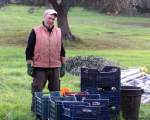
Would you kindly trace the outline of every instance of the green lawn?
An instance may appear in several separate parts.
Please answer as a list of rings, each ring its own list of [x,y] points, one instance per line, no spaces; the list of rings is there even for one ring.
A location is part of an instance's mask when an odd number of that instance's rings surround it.
[[[32,81],[32,80],[26,73],[26,64],[24,54],[24,48],[20,47],[0,47],[0,55],[1,53],[0,62],[0,67],[1,65],[0,74],[0,97],[1,95],[0,104],[0,120],[34,120],[33,116],[30,111],[31,94],[30,89],[30,85]],[[148,51],[135,51],[137,50],[131,51],[119,51],[115,50],[109,51],[104,50],[100,51],[93,51],[87,52],[79,50],[67,50],[68,57],[69,56],[75,56],[80,54],[78,53],[82,53],[79,55],[93,55],[105,57],[105,58],[113,60],[118,60],[121,65],[127,66],[131,66],[131,62],[127,59],[132,59],[129,57],[129,53],[133,54],[134,53],[140,53],[139,57],[137,54],[137,58],[140,58],[148,62],[148,60],[150,57]],[[80,89],[80,78],[75,76],[71,76],[68,72],[65,77],[61,80],[61,86],[64,87],[68,87],[73,91],[79,91]],[[148,111],[150,107],[150,104],[148,104],[144,106],[143,105],[140,114],[141,119],[139,120],[149,120],[150,118],[149,116],[150,112]],[[143,62],[138,59],[136,64],[133,65],[136,65],[141,64]],[[132,61],[137,59],[135,57]],[[143,57],[142,54],[146,54]],[[47,91],[47,89],[44,90]]]
[[[96,13],[92,11],[88,11],[81,8],[74,8],[70,10],[68,17],[71,29],[73,33],[81,38],[81,40],[73,42],[65,41],[66,52],[67,56],[75,56],[82,55],[80,56],[92,55],[104,57],[117,62],[121,65],[125,67],[134,67],[145,66],[150,69],[150,46],[149,48],[150,40],[150,19],[142,17],[125,17],[120,16],[114,17]],[[42,15],[44,8],[37,8],[35,13],[31,14],[26,11],[30,8],[27,6],[22,6],[10,5],[0,9],[0,67],[1,65],[0,74],[0,120],[34,120],[34,118],[30,111],[31,93],[30,89],[30,85],[32,81],[31,77],[27,76],[26,71],[26,65],[24,52],[27,38],[29,33],[33,26],[35,26],[41,23]],[[80,78],[67,73],[65,77],[61,81],[61,87],[69,87],[73,91],[80,91]],[[145,104],[147,105],[142,105],[140,112],[140,120],[150,120],[150,114],[149,110],[150,108],[150,104]]]
[[[65,42],[66,47],[71,48],[75,48],[84,49],[88,48],[95,49],[149,49],[150,43],[150,18],[138,17],[116,16],[117,17],[109,16],[105,16],[107,15],[97,13],[93,11],[88,11],[84,9],[80,8],[71,8],[68,17],[69,22],[72,32],[82,40],[74,42],[73,44],[69,42]],[[29,6],[22,6],[10,5],[0,9],[0,17],[1,15],[0,24],[0,43],[5,45],[12,44],[10,45],[15,44],[24,45],[27,39],[29,33],[32,28],[33,27],[40,24],[42,19],[44,8],[37,8],[33,14],[28,13]]]

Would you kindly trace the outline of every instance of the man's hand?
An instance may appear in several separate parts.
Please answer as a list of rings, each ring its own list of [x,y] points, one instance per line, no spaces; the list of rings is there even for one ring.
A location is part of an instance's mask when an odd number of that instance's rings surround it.
[[[33,77],[33,69],[31,65],[32,64],[27,64],[27,74],[32,77]]]
[[[65,74],[65,64],[62,64],[61,68],[60,69],[60,77],[63,77]]]

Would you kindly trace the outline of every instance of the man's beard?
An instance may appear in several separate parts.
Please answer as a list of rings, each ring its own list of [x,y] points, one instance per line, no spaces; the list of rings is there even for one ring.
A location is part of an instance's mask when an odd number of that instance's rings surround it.
[[[54,24],[49,24],[45,21],[44,23],[47,28],[51,28],[53,25]]]

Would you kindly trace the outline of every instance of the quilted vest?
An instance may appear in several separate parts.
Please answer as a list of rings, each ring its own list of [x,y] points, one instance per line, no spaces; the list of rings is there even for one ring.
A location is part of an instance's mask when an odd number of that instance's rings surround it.
[[[36,42],[34,50],[33,65],[33,67],[50,68],[60,67],[61,65],[61,59],[60,55],[61,49],[61,32],[60,28],[56,27],[53,28],[52,32],[48,32],[46,28],[42,25],[40,26],[39,26],[35,28],[34,29],[36,36]]]

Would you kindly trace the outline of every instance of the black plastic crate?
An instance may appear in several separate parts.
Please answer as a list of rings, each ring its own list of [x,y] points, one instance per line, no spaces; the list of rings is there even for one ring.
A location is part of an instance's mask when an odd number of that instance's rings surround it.
[[[96,80],[96,87],[108,88],[111,87],[116,87],[116,89],[120,88],[120,68],[118,67],[109,66],[105,66],[102,70],[103,71],[99,71],[97,78],[98,77]]]
[[[96,80],[98,75],[98,73],[97,69],[92,68],[94,69],[90,68],[81,68],[81,75],[80,80],[81,78],[81,88],[86,88],[84,87],[90,88],[88,87],[93,88],[91,87],[95,88],[96,84]]]
[[[107,100],[99,99],[101,97],[97,94],[93,94],[95,95],[80,95],[80,99],[78,99],[82,101],[68,101],[66,100],[73,100],[73,99],[69,99],[71,98],[75,96],[75,95],[72,96],[58,97],[53,98],[52,102],[51,100],[50,120],[85,120],[87,119],[92,120],[109,120],[108,102],[108,98]],[[100,119],[98,118],[100,117],[88,118],[90,117],[86,118],[85,116],[78,117],[80,116],[74,117],[76,116],[68,116],[65,114],[63,114],[67,108],[68,109],[72,108],[72,106],[81,106],[81,105],[85,107],[90,107],[94,106],[95,103],[95,107],[100,107],[100,111],[99,116],[101,116]],[[83,97],[84,99],[81,98]],[[94,98],[92,99],[89,98]],[[87,102],[85,101],[88,100]],[[97,102],[102,102],[100,103]],[[97,113],[92,113],[95,114]],[[74,99],[75,100],[77,99]]]
[[[81,68],[81,91],[83,91],[88,88],[103,89],[111,90],[112,88],[112,87],[117,89],[118,91],[120,88],[120,68],[118,67],[109,66],[105,66],[102,70],[102,71],[97,70],[99,69],[89,68]]]
[[[62,104],[63,105],[58,107],[60,108],[57,107],[57,111],[58,109],[61,111],[59,111],[61,114],[60,113],[61,119],[58,120],[66,120],[68,118],[72,119],[69,117],[65,117],[64,112],[64,108],[70,108],[70,106],[89,106],[90,104],[86,102],[80,101],[63,101]]]
[[[65,118],[70,118],[70,120],[81,120],[79,119],[84,120],[89,120],[87,119],[92,120],[109,120],[109,115],[108,108],[105,107],[105,108],[98,106],[69,106],[68,108],[64,108],[64,116],[64,120],[68,120],[66,119]]]
[[[35,92],[34,95],[35,111],[36,118],[37,120],[41,120],[48,119],[50,117],[50,113],[49,115],[51,109],[52,109],[50,105],[50,101],[51,99],[49,98],[55,98],[53,97],[65,99],[60,96],[60,92],[58,91],[53,91],[49,93],[37,92]],[[68,98],[67,96],[68,100],[69,98],[72,99],[71,98],[73,99],[72,97],[70,98],[71,97]]]
[[[110,118],[110,116],[109,111],[110,113],[109,108],[109,99],[85,99],[84,102],[86,102],[90,104],[90,106],[97,106],[101,107],[101,114],[100,115],[102,120],[109,120]]]
[[[119,91],[113,90],[112,90],[108,91],[110,90],[106,91],[107,90],[101,91],[102,90],[98,91],[94,89],[87,89],[88,93],[95,94],[93,93],[98,94],[100,94],[100,98],[103,99],[109,99],[109,109],[111,118],[117,118],[117,117],[120,113],[120,91],[118,90]]]
[[[51,120],[61,120],[62,105],[63,100],[64,101],[69,101],[67,102],[72,101],[76,101],[76,98],[73,96],[51,96],[50,99],[50,104],[49,102],[50,107],[49,114]]]
[[[50,118],[49,117],[49,99],[50,101],[49,97],[50,99],[50,94],[46,93],[39,92],[35,92],[34,95],[35,110],[36,119],[41,120]]]
[[[103,91],[98,93],[100,94],[102,99],[109,99],[110,101],[110,105],[116,105],[120,104],[120,92],[118,91],[119,92],[113,91]]]
[[[73,107],[71,106],[76,106],[77,108],[80,109],[81,108],[78,108],[77,106],[81,107],[80,106],[82,105],[83,107],[82,108],[93,106],[98,107],[100,111],[99,113],[91,113],[93,114],[97,114],[98,117],[92,117],[90,118],[86,116],[86,114],[83,116],[82,114],[80,117],[77,115],[74,113],[72,113],[76,116],[70,116],[65,113],[66,112],[64,109],[64,115],[62,115],[63,120],[110,120],[109,111],[108,104],[109,106],[109,100],[107,99],[85,99],[85,100],[81,102],[77,101],[76,103],[78,104],[72,103],[74,104],[66,102],[64,100],[63,105],[64,103],[63,108],[65,109],[69,109]],[[78,115],[80,111],[78,109],[78,112],[77,113]],[[95,112],[94,110],[93,112]]]
[[[88,89],[87,91],[92,94],[99,94],[101,99],[109,99],[109,105],[111,106],[115,106],[113,105],[118,106],[120,106],[120,91],[118,90],[119,91],[114,90],[116,91],[113,90],[107,91],[106,90],[102,91],[98,91],[94,89]]]
[[[120,113],[120,91],[100,91],[99,94],[100,94],[102,99],[109,99],[109,103],[110,115],[111,118],[117,118]]]

